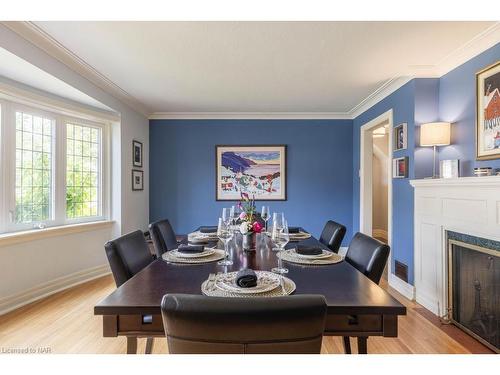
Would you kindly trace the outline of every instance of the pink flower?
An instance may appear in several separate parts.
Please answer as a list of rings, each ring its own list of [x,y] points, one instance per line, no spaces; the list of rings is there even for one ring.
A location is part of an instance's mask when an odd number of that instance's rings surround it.
[[[241,212],[239,216],[240,219],[243,220],[247,217],[247,214],[245,212]]]
[[[242,192],[241,195],[242,198],[247,201],[249,200],[249,195],[246,193]]]
[[[260,224],[261,223],[257,221],[253,223],[252,228],[253,232],[257,233],[261,233],[261,232],[263,228],[264,227]]]

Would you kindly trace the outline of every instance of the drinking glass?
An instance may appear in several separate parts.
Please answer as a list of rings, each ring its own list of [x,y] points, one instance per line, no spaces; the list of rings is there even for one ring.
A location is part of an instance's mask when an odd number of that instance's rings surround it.
[[[225,224],[228,225],[230,224],[232,218],[231,216],[231,212],[230,208],[223,208],[222,211],[222,219]]]
[[[227,266],[234,264],[229,258],[228,242],[233,238],[233,233],[231,229],[229,224],[225,222],[222,218],[218,218],[218,224],[217,235],[220,240],[224,243],[225,258],[217,263],[220,265]]]
[[[268,226],[267,223],[270,218],[270,215],[269,206],[262,206],[261,214],[261,218],[265,221],[265,232],[266,234],[268,230]]]
[[[289,241],[289,235],[287,222],[283,220],[283,225],[280,231],[279,227],[273,227],[272,238],[272,242],[278,247],[279,251],[283,251],[286,245]],[[283,267],[282,263],[282,259],[277,255],[278,261],[278,266],[272,269],[272,272],[280,274],[284,274],[288,273],[288,269]]]
[[[274,212],[273,215],[273,228],[278,228],[276,229],[280,230],[284,227],[283,226],[285,220],[284,213],[280,212]]]
[[[239,211],[238,206],[233,206],[235,205],[231,206],[230,214],[231,220],[231,225],[233,225],[233,229],[236,230],[237,221],[239,217]]]

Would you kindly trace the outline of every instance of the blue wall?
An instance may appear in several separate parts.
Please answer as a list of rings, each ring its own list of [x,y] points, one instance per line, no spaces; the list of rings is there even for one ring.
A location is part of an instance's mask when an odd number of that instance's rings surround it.
[[[448,121],[452,123],[452,134],[451,145],[439,149],[438,159],[461,159],[461,176],[470,176],[475,166],[489,166],[500,169],[500,159],[485,161],[475,161],[476,86],[475,73],[500,60],[500,43],[499,43],[438,79],[414,79],[354,119],[353,132],[353,171],[359,171],[360,126],[392,108],[394,125],[404,122],[408,122],[408,149],[394,153],[394,157],[409,156],[409,179],[393,179],[393,226],[392,259],[401,261],[409,266],[409,281],[412,285],[414,279],[413,222],[414,209],[413,189],[409,184],[410,179],[432,176],[432,148],[419,147],[419,127],[423,122]],[[359,231],[359,174],[353,173],[353,232]]]
[[[391,248],[392,254],[392,261],[398,260],[408,265],[409,282],[413,284],[413,189],[408,181],[414,177],[413,159],[415,139],[414,132],[415,124],[414,120],[415,104],[415,80],[412,80],[387,97],[382,100],[356,118],[353,124],[353,170],[357,172],[360,167],[360,127],[388,110],[393,109],[393,122],[394,126],[406,121],[408,129],[408,149],[394,152],[394,157],[409,156],[409,179],[393,179],[393,196],[392,231],[393,235]],[[353,232],[359,231],[360,180],[358,173],[353,173]]]
[[[343,244],[347,245],[352,236],[352,160],[353,156],[352,141],[352,120],[150,120],[150,221],[169,217],[177,233],[186,233],[201,225],[215,224],[222,208],[232,203],[215,201],[215,144],[287,144],[287,190],[288,200],[283,202],[267,202],[273,211],[284,211],[291,225],[301,225],[318,236],[327,219],[332,219],[344,224],[349,228]]]
[[[476,105],[476,86],[475,73],[494,63],[500,59],[500,42],[498,44],[463,64],[440,78],[439,97],[439,116],[442,121],[448,121],[452,123],[452,145],[444,147],[440,150],[440,159],[460,159],[462,176],[468,176],[472,175],[473,168],[481,166],[489,166],[493,168],[500,168],[500,159],[485,161],[476,161],[475,140]]]
[[[291,225],[303,225],[317,235],[328,218],[347,224],[348,231],[343,245],[348,244],[353,233],[359,230],[359,186],[360,126],[392,108],[394,126],[404,122],[408,123],[408,149],[395,152],[394,157],[409,156],[409,179],[393,179],[393,223],[392,260],[399,260],[408,265],[410,284],[414,281],[413,222],[413,189],[408,182],[414,178],[423,178],[432,175],[432,149],[419,147],[419,127],[422,123],[434,121],[452,121],[452,145],[439,149],[439,159],[461,159],[461,176],[471,176],[474,166],[489,166],[500,169],[500,159],[480,162],[475,160],[475,73],[500,59],[500,43],[437,79],[414,79],[351,121],[347,120],[151,120],[150,128],[150,220],[169,217],[178,233],[186,233],[198,225],[214,223],[220,211],[227,203],[215,201],[215,144],[288,144],[288,202],[269,202],[272,210],[286,212]]]

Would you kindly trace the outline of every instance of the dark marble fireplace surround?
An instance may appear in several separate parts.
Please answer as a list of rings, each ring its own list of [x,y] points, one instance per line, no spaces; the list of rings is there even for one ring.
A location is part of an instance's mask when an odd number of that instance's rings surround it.
[[[448,294],[449,318],[451,322],[471,335],[496,352],[500,352],[500,242],[492,240],[451,231],[447,231],[448,255]]]

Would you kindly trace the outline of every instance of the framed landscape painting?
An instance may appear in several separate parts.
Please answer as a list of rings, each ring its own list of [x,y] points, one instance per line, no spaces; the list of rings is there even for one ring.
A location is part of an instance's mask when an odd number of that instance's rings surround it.
[[[500,158],[500,60],[494,64],[477,73],[476,77],[477,89],[477,101],[476,140],[477,160],[495,159]]]
[[[218,145],[216,148],[216,200],[240,200],[242,192],[247,193],[251,196],[255,196],[255,200],[286,200],[286,145],[266,145],[250,146]]]

